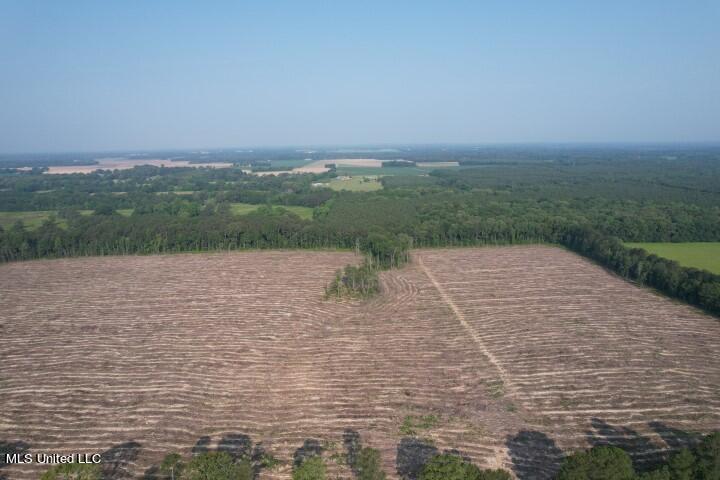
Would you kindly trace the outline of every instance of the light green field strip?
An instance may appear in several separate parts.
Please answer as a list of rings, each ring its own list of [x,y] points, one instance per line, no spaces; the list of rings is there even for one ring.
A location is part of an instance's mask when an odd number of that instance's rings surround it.
[[[676,261],[681,265],[688,267],[693,267],[710,271],[714,273],[720,274],[720,242],[689,242],[687,243],[625,243],[630,247],[641,248],[655,255]]]
[[[5,229],[11,228],[19,220],[23,222],[26,229],[33,230],[39,228],[45,220],[55,215],[58,224],[62,227],[67,227],[67,222],[63,219],[58,217],[58,211],[48,210],[50,211],[20,211],[4,212],[0,211],[0,226]],[[129,216],[133,213],[133,209],[120,209],[116,212],[123,216]],[[79,213],[84,216],[92,215],[93,210],[79,210]]]
[[[355,176],[348,179],[333,178],[328,185],[332,190],[342,190],[357,191],[361,192],[378,190],[383,188],[377,177],[373,176]]]
[[[40,227],[45,220],[49,218],[52,214],[56,214],[56,211],[26,211],[22,212],[0,212],[0,225],[5,229],[9,229],[19,220],[23,222],[24,226],[29,229],[34,229]]]
[[[236,215],[245,215],[255,211],[262,205],[242,203],[231,203],[231,212]],[[308,207],[298,206],[274,206],[274,208],[282,208],[296,214],[301,218],[306,219],[312,219],[313,213],[313,209]]]

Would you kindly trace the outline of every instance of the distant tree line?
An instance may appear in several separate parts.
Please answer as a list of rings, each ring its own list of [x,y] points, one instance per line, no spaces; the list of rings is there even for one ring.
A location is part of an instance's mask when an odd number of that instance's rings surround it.
[[[700,307],[710,312],[720,316],[720,276],[704,270],[680,266],[677,262],[650,254],[643,249],[626,247],[617,238],[602,234],[591,228],[578,226],[567,229],[559,238],[560,243],[574,251],[592,259],[623,277],[654,288],[672,297]]]
[[[37,210],[58,212],[37,229],[18,224],[0,229],[0,262],[30,259],[93,255],[144,254],[258,248],[359,248],[380,268],[399,266],[406,262],[408,248],[536,243],[560,243],[591,258],[626,277],[713,312],[718,313],[717,277],[702,271],[682,268],[673,262],[624,247],[618,239],[637,242],[720,241],[720,164],[707,152],[671,151],[684,161],[647,158],[652,155],[634,151],[632,158],[607,159],[595,150],[576,152],[578,156],[540,149],[530,159],[520,160],[522,151],[506,152],[507,158],[492,159],[495,148],[467,157],[488,163],[472,168],[435,170],[429,176],[399,175],[382,177],[384,189],[372,192],[338,192],[312,184],[336,174],[252,176],[237,168],[213,169],[138,167],[129,170],[58,176],[33,173],[0,173],[0,211],[20,212]],[[313,220],[304,220],[276,206],[300,205],[313,208]],[[233,201],[258,205],[257,211],[243,216],[231,214]],[[365,273],[351,269],[340,274],[351,284]],[[372,291],[374,282],[359,282],[364,291]],[[562,161],[549,161],[550,153],[562,156]]]
[[[416,166],[416,162],[409,160],[388,160],[390,161],[385,161],[381,164],[383,168],[398,167],[414,167]]]

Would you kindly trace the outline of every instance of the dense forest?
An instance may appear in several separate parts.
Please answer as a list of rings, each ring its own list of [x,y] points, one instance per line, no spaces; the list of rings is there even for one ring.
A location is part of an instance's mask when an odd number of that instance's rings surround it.
[[[680,267],[676,263],[624,247],[622,242],[720,241],[720,148],[716,147],[551,147],[455,147],[380,149],[371,154],[394,161],[458,161],[462,167],[438,169],[419,175],[412,168],[388,169],[413,173],[382,176],[383,189],[370,192],[335,191],[322,185],[339,173],[254,176],[237,167],[224,169],[143,167],[86,174],[52,175],[42,174],[45,165],[73,161],[91,162],[90,156],[39,159],[32,170],[14,170],[17,158],[0,161],[0,212],[51,212],[41,225],[33,229],[19,221],[0,228],[0,261],[89,255],[132,254],[260,248],[326,248],[361,249],[381,264],[401,263],[407,248],[548,242],[562,244],[629,278],[719,314],[720,310],[720,278],[709,273]],[[264,169],[273,169],[299,155],[313,155],[313,160],[336,157],[339,151],[305,152],[269,150],[265,151],[178,154],[174,157],[200,161],[254,162]],[[232,212],[233,203],[258,205],[258,209],[241,216]],[[311,207],[312,219],[302,218],[285,207]],[[368,156],[366,150],[342,152],[345,157]]]

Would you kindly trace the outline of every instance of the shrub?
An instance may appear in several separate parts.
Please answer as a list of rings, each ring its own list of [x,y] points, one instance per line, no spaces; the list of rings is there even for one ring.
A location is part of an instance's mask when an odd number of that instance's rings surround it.
[[[443,454],[434,457],[428,462],[420,473],[419,480],[481,480],[481,473],[479,468],[471,463],[464,460],[457,455]]]
[[[696,460],[692,452],[689,449],[685,448],[674,455],[670,458],[669,466],[669,471],[670,477],[674,480],[693,480]]]
[[[675,477],[671,477],[670,471],[667,466],[663,466],[662,468],[649,472],[644,473],[638,476],[638,480],[675,480]]]
[[[184,463],[182,462],[180,454],[176,453],[171,453],[166,455],[161,464],[159,468],[160,474],[168,478],[180,478],[182,471],[184,467]]]
[[[292,476],[292,480],[324,480],[326,476],[326,467],[321,457],[313,456],[305,460],[298,466],[294,470]]]
[[[382,469],[379,451],[369,447],[365,447],[360,452],[354,465],[357,475],[358,480],[385,480],[386,476]]]
[[[243,460],[236,463],[228,453],[224,452],[208,452],[195,457],[184,467],[181,479],[186,480],[252,480],[254,475],[253,469],[249,461]]]
[[[94,464],[86,464],[71,463],[67,464],[62,464],[54,466],[48,470],[41,476],[41,480],[100,480],[101,476],[101,470],[100,465]]]
[[[347,265],[342,272],[338,271],[334,279],[326,289],[326,298],[335,297],[368,298],[378,293],[380,289],[378,275],[377,271],[369,262],[365,261],[359,266]]]
[[[701,443],[696,449],[695,455],[696,461],[696,478],[700,480],[720,480],[720,431],[715,432],[706,436]]]
[[[512,476],[506,470],[498,469],[491,470],[482,470],[480,474],[480,480],[512,480]]]
[[[587,451],[579,452],[566,457],[563,462],[557,480],[633,480],[635,476],[631,460],[627,453],[620,448],[608,446],[600,446]]]

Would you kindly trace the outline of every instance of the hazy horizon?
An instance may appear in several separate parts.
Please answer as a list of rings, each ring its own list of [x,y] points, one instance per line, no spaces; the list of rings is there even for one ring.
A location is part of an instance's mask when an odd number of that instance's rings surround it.
[[[627,2],[613,1],[590,5],[564,1],[543,3],[467,2],[366,2],[362,5],[343,2],[220,2],[209,5],[161,1],[150,3],[0,1],[0,154],[14,154],[353,146],[412,145],[661,145],[720,144],[720,3],[709,1]]]
[[[443,142],[427,143],[337,144],[301,145],[252,145],[205,147],[189,147],[185,148],[169,147],[156,147],[141,149],[126,148],[122,149],[74,150],[50,151],[0,151],[0,156],[51,155],[90,155],[119,154],[130,155],[134,154],[149,155],[175,152],[180,153],[223,152],[252,153],[250,152],[297,150],[299,154],[311,154],[303,150],[314,149],[324,153],[353,154],[365,153],[369,155],[375,153],[391,153],[390,149],[401,153],[403,149],[407,150],[416,149],[439,149],[444,147],[451,148],[502,149],[525,148],[550,149],[647,149],[658,148],[662,149],[707,148],[720,148],[720,141],[655,142],[550,142],[517,142],[495,143],[463,142],[447,143]],[[332,149],[343,149],[343,151]]]

